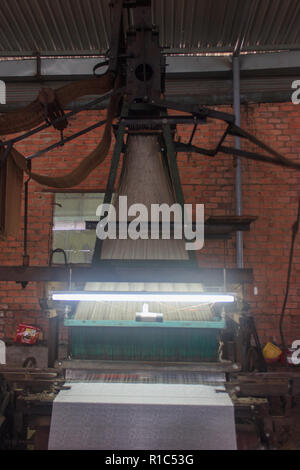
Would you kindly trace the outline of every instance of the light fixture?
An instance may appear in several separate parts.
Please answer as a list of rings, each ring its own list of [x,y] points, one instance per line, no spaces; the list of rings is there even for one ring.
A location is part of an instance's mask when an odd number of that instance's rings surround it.
[[[164,314],[160,313],[149,312],[149,305],[146,303],[144,303],[142,308],[142,312],[136,312],[136,321],[140,321],[145,322],[145,321],[150,322],[162,322],[163,320],[163,315]]]
[[[80,301],[101,302],[105,301],[140,302],[171,302],[194,303],[220,303],[235,302],[235,296],[231,293],[209,293],[187,292],[153,292],[141,291],[137,292],[101,291],[57,291],[52,293],[52,299],[60,301]]]

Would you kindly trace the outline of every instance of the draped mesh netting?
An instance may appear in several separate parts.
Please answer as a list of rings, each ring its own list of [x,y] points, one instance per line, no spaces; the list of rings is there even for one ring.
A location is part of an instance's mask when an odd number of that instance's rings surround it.
[[[150,215],[151,204],[160,204],[164,203],[171,205],[175,202],[166,168],[163,163],[157,136],[129,135],[127,145],[119,187],[114,199],[114,205],[118,215],[118,196],[127,196],[128,208],[132,204],[143,203],[147,208]],[[130,239],[122,240],[103,240],[101,259],[188,260],[188,254],[185,248],[185,241],[172,239],[168,240],[154,240],[150,238],[146,240],[134,240]],[[136,312],[142,312],[142,302],[79,302],[74,319],[89,320],[135,320]],[[106,291],[159,291],[202,292],[204,287],[200,284],[172,284],[167,282],[162,284],[156,283],[89,283],[85,284],[85,290]],[[156,303],[149,303],[149,311],[155,313],[163,313],[164,321],[171,320],[209,320],[213,317],[210,306],[205,304],[197,305],[178,303]]]

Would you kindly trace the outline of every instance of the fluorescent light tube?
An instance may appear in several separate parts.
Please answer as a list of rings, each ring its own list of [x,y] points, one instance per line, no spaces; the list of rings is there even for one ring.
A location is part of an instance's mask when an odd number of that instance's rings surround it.
[[[52,299],[62,301],[82,301],[101,302],[105,301],[140,302],[171,302],[194,303],[234,302],[235,298],[233,294],[225,293],[208,293],[186,292],[182,293],[176,292],[126,292],[108,291],[104,292],[90,291],[59,291],[55,292],[52,292]]]

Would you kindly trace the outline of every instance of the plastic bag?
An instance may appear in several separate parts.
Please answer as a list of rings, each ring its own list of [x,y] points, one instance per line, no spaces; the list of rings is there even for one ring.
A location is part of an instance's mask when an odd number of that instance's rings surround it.
[[[17,342],[25,344],[31,344],[29,345],[35,344],[39,336],[40,330],[40,328],[23,323],[22,323],[18,325],[14,341]]]

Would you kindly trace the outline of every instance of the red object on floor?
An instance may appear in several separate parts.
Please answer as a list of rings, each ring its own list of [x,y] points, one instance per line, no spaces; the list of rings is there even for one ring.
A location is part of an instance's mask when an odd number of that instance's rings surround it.
[[[17,342],[25,344],[31,344],[29,345],[35,344],[38,338],[40,330],[40,328],[30,325],[23,323],[22,323],[18,325],[14,341]]]

